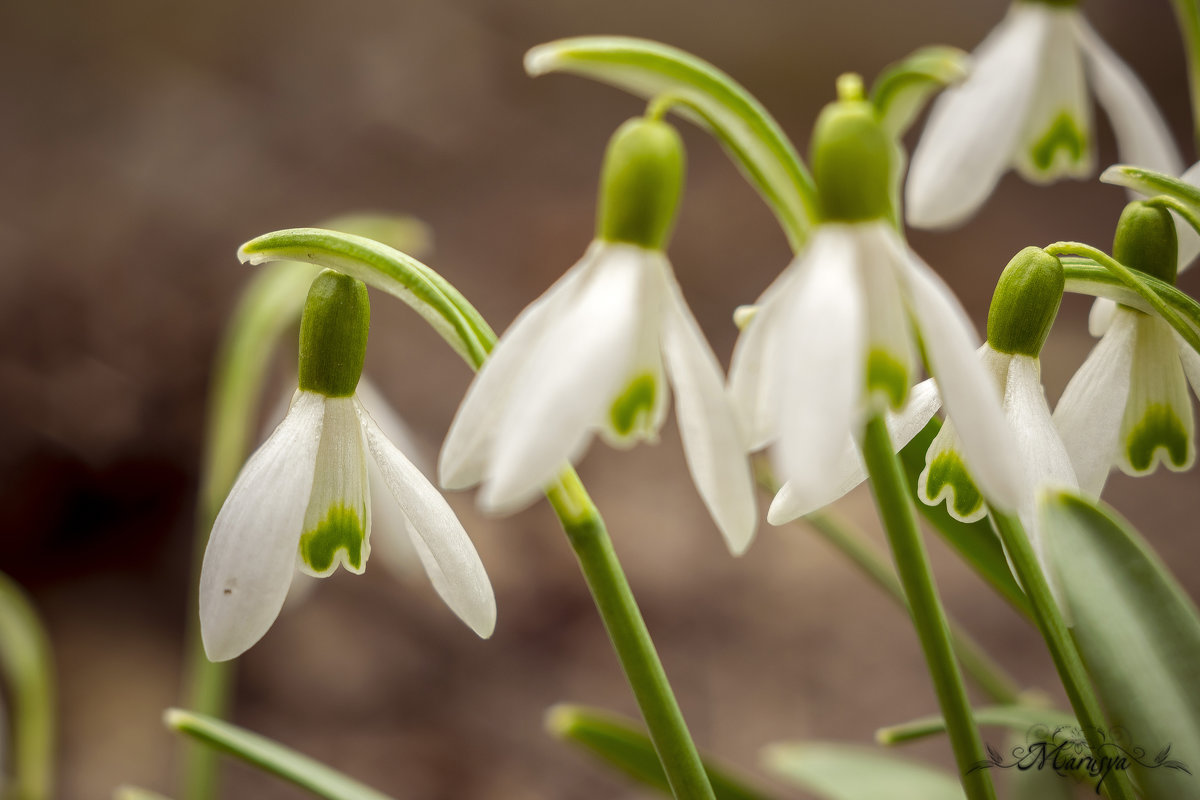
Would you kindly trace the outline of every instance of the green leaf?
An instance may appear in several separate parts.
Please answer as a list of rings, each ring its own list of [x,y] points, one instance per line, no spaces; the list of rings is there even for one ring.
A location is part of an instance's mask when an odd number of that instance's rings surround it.
[[[165,724],[170,728],[238,758],[259,769],[277,776],[328,800],[390,800],[387,796],[312,759],[262,736],[214,718],[177,709],[169,709],[164,716]]]
[[[1076,726],[1077,722],[1072,714],[1058,710],[1027,705],[1009,705],[978,708],[971,712],[978,726],[995,726],[1008,728],[1022,734],[1037,726],[1043,726],[1051,729],[1065,725]],[[945,720],[939,715],[933,715],[904,723],[879,729],[876,733],[876,740],[883,745],[896,745],[910,742],[945,732]]]
[[[1200,189],[1167,174],[1129,165],[1114,165],[1107,168],[1100,176],[1101,181],[1109,184],[1122,186],[1148,196],[1164,195],[1172,198],[1192,209],[1194,214],[1200,214]]]
[[[986,519],[971,523],[963,523],[951,517],[943,505],[929,506],[920,499],[917,490],[918,479],[925,465],[926,452],[943,423],[935,417],[899,452],[914,502],[921,513],[963,560],[1018,611],[1028,619],[1033,619],[1027,598],[1013,577],[999,539]]]
[[[47,633],[36,610],[20,586],[0,572],[0,796],[20,800],[49,800],[53,795],[55,760],[55,703],[53,658]],[[6,697],[10,705],[6,710],[3,702]]]
[[[871,99],[886,130],[895,138],[903,136],[933,94],[965,78],[968,72],[968,54],[960,49],[946,46],[932,46],[919,49],[904,59],[885,68],[872,86]]]
[[[1043,529],[1053,532],[1050,541],[1064,597],[1074,623],[1072,629],[1086,669],[1105,708],[1111,729],[1106,732],[1112,751],[1142,749],[1141,755],[1132,759],[1132,775],[1149,800],[1167,800],[1196,795],[1196,776],[1155,762],[1155,756],[1169,746],[1170,760],[1181,762],[1188,770],[1200,771],[1200,681],[1196,681],[1200,657],[1200,623],[1195,606],[1137,532],[1109,508],[1065,492],[1048,495],[1040,510]]]
[[[670,797],[670,789],[653,745],[641,725],[621,716],[588,707],[562,704],[549,709],[546,716],[546,728],[554,737],[577,746],[637,781]],[[703,758],[704,764],[717,800],[769,800],[769,795],[753,787],[743,778],[713,763],[711,759]]]
[[[817,743],[780,743],[769,746],[764,753],[764,764],[770,771],[825,800],[864,800],[884,797],[888,800],[963,800],[965,795],[958,780],[947,773],[931,767],[880,753],[872,749],[850,745]]]
[[[139,787],[127,785],[118,786],[114,791],[113,800],[171,800],[164,795],[148,790]]]
[[[298,228],[264,234],[244,244],[239,250],[238,256],[244,263],[260,264],[272,261],[299,261],[343,272],[404,301],[428,322],[464,360],[477,369],[481,365],[495,341],[495,334],[475,309],[444,279],[430,268],[413,258],[384,244],[364,237],[316,228]]]
[[[776,215],[794,251],[800,249],[817,214],[816,187],[796,151],[776,121],[754,97],[729,76],[708,63],[681,50],[655,42],[629,37],[600,36],[564,39],[540,45],[527,52],[524,64],[529,75],[537,76],[552,72],[569,72],[599,80],[645,98],[670,102],[672,109],[715,135]]]

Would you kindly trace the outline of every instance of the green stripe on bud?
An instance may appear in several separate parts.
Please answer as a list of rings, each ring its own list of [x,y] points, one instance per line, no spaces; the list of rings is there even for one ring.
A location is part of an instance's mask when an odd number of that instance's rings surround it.
[[[853,222],[886,218],[890,213],[890,187],[892,144],[876,113],[874,106],[863,99],[861,79],[854,75],[843,75],[838,80],[839,100],[826,106],[819,117],[814,130],[811,158],[814,178],[817,186],[823,220]]]
[[[611,138],[605,155],[598,202],[597,237],[605,241],[630,243],[648,249],[663,250],[672,233],[682,191],[685,160],[682,140],[673,126],[660,120],[636,118],[625,122]]]
[[[1126,266],[1158,278],[1173,285],[1176,279],[1178,252],[1178,237],[1174,221],[1169,211],[1163,207],[1150,205],[1142,201],[1135,201],[1128,204],[1122,212],[1117,226],[1112,253],[1114,259]]]
[[[299,387],[303,390],[317,392],[328,397],[344,397],[353,395],[362,372],[369,329],[370,311],[367,289],[363,282],[332,270],[324,270],[313,282],[308,293],[301,320],[299,355]]]
[[[1014,256],[1000,276],[992,299],[987,322],[987,341],[994,350],[1004,353],[1038,357],[1054,322],[1061,303],[1065,282],[1063,267],[1059,259],[1036,247],[1027,247]]]

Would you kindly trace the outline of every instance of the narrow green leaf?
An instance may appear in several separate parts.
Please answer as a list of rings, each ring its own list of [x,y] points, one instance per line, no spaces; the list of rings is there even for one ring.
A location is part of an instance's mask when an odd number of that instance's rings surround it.
[[[540,45],[526,53],[525,68],[532,77],[552,72],[570,72],[604,82],[648,99],[660,99],[671,104],[672,109],[714,134],[777,216],[794,251],[801,247],[816,216],[816,193],[812,179],[796,151],[776,121],[754,97],[729,76],[708,63],[681,50],[655,42],[629,37],[600,36],[564,39]]]
[[[1073,715],[1059,710],[1026,705],[986,706],[972,711],[977,725],[1004,727],[1023,734],[1036,726],[1042,726],[1051,729],[1066,725],[1077,725]],[[945,720],[939,715],[933,715],[908,722],[879,729],[875,735],[877,742],[884,745],[896,745],[910,742],[945,732]]]
[[[1097,248],[1075,242],[1058,242],[1044,249],[1059,257],[1078,255],[1102,268],[1108,274],[1105,278],[1076,258],[1064,260],[1065,290],[1106,297],[1156,315],[1168,323],[1195,351],[1200,352],[1200,306],[1191,298],[1166,282],[1125,266]]]
[[[277,776],[328,800],[389,800],[387,796],[314,760],[269,739],[217,719],[177,709],[169,709],[164,716],[164,722],[170,728],[238,758],[259,769]]]
[[[959,49],[946,46],[932,46],[919,49],[904,59],[885,68],[872,86],[871,99],[886,130],[896,138],[901,137],[917,117],[928,100],[937,92],[967,76],[969,54]]]
[[[127,785],[123,785],[114,790],[113,800],[171,800],[167,796],[139,787]]]
[[[402,300],[426,320],[460,356],[475,368],[481,365],[495,341],[495,335],[475,309],[437,273],[417,260],[384,244],[364,237],[316,228],[299,228],[272,232],[255,238],[239,248],[239,257],[244,263],[260,264],[272,261],[297,261],[337,270],[360,280]]]
[[[1110,727],[1105,755],[1123,755],[1131,760],[1132,775],[1148,800],[1168,800],[1196,796],[1196,773],[1200,773],[1200,681],[1196,681],[1200,657],[1200,623],[1195,606],[1137,532],[1109,508],[1066,492],[1049,495],[1040,510],[1043,529],[1054,532],[1050,539],[1066,604],[1074,621],[1073,632],[1086,669],[1107,712]],[[1191,772],[1173,768],[1177,763]]]
[[[1196,213],[1200,215],[1200,189],[1182,181],[1173,176],[1139,167],[1127,165],[1114,165],[1107,168],[1100,176],[1101,181],[1109,184],[1122,186],[1148,196],[1164,195],[1175,199],[1189,207]]]
[[[1019,612],[1028,619],[1033,619],[1027,598],[1013,577],[999,539],[986,519],[971,523],[962,523],[950,516],[943,505],[932,507],[921,501],[917,491],[917,481],[925,465],[926,452],[943,423],[935,417],[899,452],[915,505],[925,518],[966,563]]]
[[[868,748],[851,745],[803,742],[773,744],[764,751],[764,762],[767,769],[824,800],[863,800],[879,798],[890,800],[963,800],[965,795],[959,781],[948,773],[925,765],[883,754]]]
[[[658,757],[649,738],[640,724],[615,714],[582,706],[560,704],[549,709],[546,716],[546,729],[557,738],[575,745],[639,782],[669,797],[670,790]],[[704,764],[717,800],[769,800],[769,796],[751,785],[747,780],[705,758]]]
[[[53,796],[55,740],[54,664],[48,636],[37,612],[21,587],[0,572],[0,796],[26,800],[49,800]],[[9,707],[3,706],[4,697],[8,697]]]

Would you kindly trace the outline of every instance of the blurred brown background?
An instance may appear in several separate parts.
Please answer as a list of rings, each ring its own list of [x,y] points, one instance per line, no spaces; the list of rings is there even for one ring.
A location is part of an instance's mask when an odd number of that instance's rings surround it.
[[[434,229],[433,264],[500,329],[576,259],[591,238],[596,174],[606,137],[644,104],[610,88],[567,76],[527,79],[520,58],[532,44],[576,33],[622,33],[656,38],[692,51],[727,70],[761,99],[801,147],[839,72],[856,69],[868,77],[919,46],[938,42],[972,48],[1005,12],[1003,0],[912,0],[542,3],[519,0],[87,2],[8,0],[0,9],[0,567],[29,589],[50,625],[61,683],[61,798],[103,798],[121,781],[173,793],[176,743],[160,724],[161,709],[178,701],[189,553],[207,381],[219,331],[248,275],[233,253],[247,237],[357,209],[413,213]],[[359,580],[342,573],[324,583],[243,659],[235,719],[401,798],[592,798],[642,795],[542,734],[541,715],[549,704],[568,699],[633,713],[634,707],[562,535],[544,506],[501,520],[482,519],[467,493],[450,498],[476,541],[496,587],[501,618],[493,640],[480,642],[437,601],[423,579],[400,581],[377,565]],[[875,727],[930,712],[935,706],[914,635],[898,611],[804,527],[762,528],[747,557],[731,560],[690,484],[671,421],[659,445],[617,454],[597,444],[581,469],[609,525],[699,743],[750,769],[762,744],[790,737],[869,742]],[[686,200],[671,255],[688,299],[724,363],[733,346],[732,308],[755,298],[789,258],[771,215],[712,141],[685,125],[690,163]],[[1107,248],[1124,193],[1091,181],[1038,189],[1009,176],[977,219],[955,233],[911,235],[914,246],[948,278],[981,326],[995,276],[1020,246],[1076,238]],[[367,370],[416,429],[432,459],[471,375],[401,303],[377,296]],[[1088,0],[1088,18],[1146,81],[1193,161],[1182,51],[1167,1]],[[1195,474],[1112,480],[1107,498],[1144,530],[1193,596],[1200,594],[1193,523],[1199,509]],[[946,602],[1022,681],[1049,688],[1056,681],[1035,634],[934,543]],[[1087,351],[1086,301],[1069,298],[1046,354],[1046,383],[1054,400]],[[226,797],[290,798],[304,794],[239,766],[229,767]],[[840,507],[875,533],[870,497],[860,489]],[[1114,160],[1109,129],[1101,120],[1102,165]],[[912,752],[945,763],[944,741]]]

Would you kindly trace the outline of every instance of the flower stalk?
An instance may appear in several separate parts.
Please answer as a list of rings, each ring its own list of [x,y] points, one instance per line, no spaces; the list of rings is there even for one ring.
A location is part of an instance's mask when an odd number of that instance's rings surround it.
[[[46,632],[35,609],[19,586],[0,572],[0,689],[5,689],[9,702],[11,742],[6,742],[9,752],[0,751],[0,796],[17,800],[50,800],[54,795],[54,782],[56,714],[53,658]]]
[[[1200,147],[1200,2],[1196,0],[1172,0],[1183,41],[1188,67],[1188,72],[1194,133],[1198,147]]]
[[[902,468],[893,447],[883,416],[875,414],[867,421],[862,449],[880,517],[883,522],[898,573],[947,727],[963,787],[968,800],[996,800],[995,790],[987,770],[972,768],[986,760],[981,736],[973,718],[961,671],[955,658],[946,615],[939,598]]]

